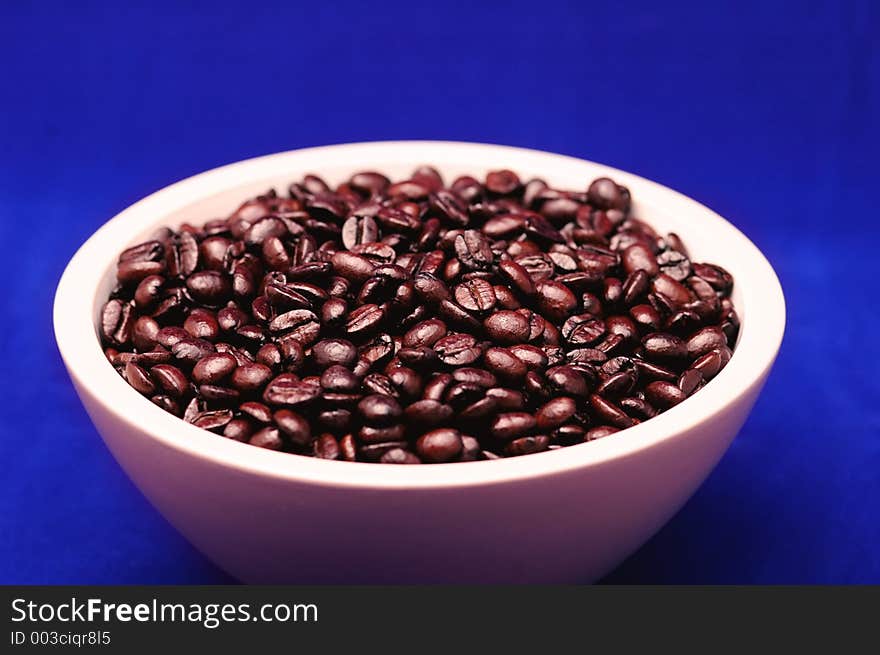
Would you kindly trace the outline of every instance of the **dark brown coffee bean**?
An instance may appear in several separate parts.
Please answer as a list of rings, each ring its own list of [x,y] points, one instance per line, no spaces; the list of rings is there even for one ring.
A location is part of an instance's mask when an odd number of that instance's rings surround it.
[[[688,369],[681,374],[678,379],[678,386],[685,395],[689,396],[697,390],[704,382],[703,377],[699,370],[693,369]]]
[[[158,275],[150,275],[143,279],[138,285],[134,293],[134,300],[137,307],[140,311],[148,311],[153,309],[159,302],[165,285],[165,278]]]
[[[346,220],[342,228],[342,238],[344,246],[348,249],[361,244],[374,242],[378,240],[379,236],[378,226],[374,218],[367,216],[361,216],[353,215]]]
[[[529,320],[519,312],[503,310],[494,313],[484,320],[484,326],[489,337],[500,344],[511,345],[525,342],[529,339],[530,331]]]
[[[645,272],[648,276],[653,278],[661,272],[654,254],[650,247],[643,243],[637,242],[625,249],[622,254],[621,259],[623,267],[627,274],[631,275],[640,270]]]
[[[537,283],[537,302],[541,313],[549,319],[555,321],[563,321],[576,309],[578,304],[577,299],[570,289],[560,282],[548,280]]]
[[[282,409],[275,412],[272,417],[275,423],[280,430],[282,434],[294,444],[301,447],[306,445],[311,441],[312,435],[309,423],[304,417],[293,411],[286,409]]]
[[[583,440],[586,442],[592,441],[609,436],[619,431],[621,429],[616,427],[607,425],[593,427],[587,430]]]
[[[524,412],[510,412],[500,414],[494,419],[490,427],[490,432],[493,437],[502,441],[509,441],[527,435],[536,429],[537,424],[534,416]]]
[[[512,441],[506,445],[504,451],[509,456],[520,456],[540,452],[546,450],[550,444],[550,438],[545,435],[537,435],[518,438]]]
[[[645,389],[646,399],[654,406],[662,410],[673,406],[684,400],[687,396],[677,385],[670,382],[662,381],[656,381],[648,384]]]
[[[688,351],[687,344],[681,339],[672,334],[662,333],[652,333],[645,336],[642,340],[642,344],[646,358],[662,363],[665,362],[675,362],[688,356]]]
[[[428,426],[434,426],[444,424],[453,418],[453,409],[449,405],[442,403],[437,400],[426,399],[414,402],[405,408],[404,413],[404,418],[408,424]]]
[[[320,368],[324,368],[335,365],[340,365],[349,368],[353,366],[357,359],[358,353],[356,346],[350,341],[343,339],[325,339],[313,345],[312,350],[312,356],[316,365]]]
[[[567,422],[576,413],[576,405],[574,400],[569,397],[558,397],[544,404],[535,414],[536,424],[537,428],[542,431],[549,431]]]
[[[490,283],[483,279],[477,278],[467,280],[456,287],[454,293],[454,297],[456,302],[467,311],[483,314],[490,312],[495,307],[496,299],[493,287]]]
[[[125,366],[124,371],[124,376],[126,380],[135,390],[144,395],[150,395],[154,394],[156,390],[156,386],[148,372],[140,366],[132,362],[128,362]]]
[[[713,350],[727,347],[727,338],[722,329],[716,326],[709,326],[699,330],[691,335],[686,342],[687,354],[690,357],[695,359],[700,357]]]
[[[487,239],[479,230],[466,230],[457,236],[454,242],[455,253],[462,266],[471,271],[487,270],[494,263],[494,255]]]
[[[479,359],[482,354],[482,350],[473,336],[468,334],[451,334],[440,339],[434,344],[433,349],[442,362],[450,366],[466,366],[472,364]]]
[[[662,318],[657,310],[649,304],[641,304],[631,307],[629,311],[630,315],[635,322],[643,331],[646,330],[653,332],[659,330],[661,326]]]
[[[150,368],[150,376],[165,393],[175,398],[180,398],[187,394],[190,384],[185,374],[178,368],[172,365],[166,364],[160,364]]]
[[[419,437],[416,443],[416,450],[420,458],[425,462],[436,463],[449,462],[455,460],[462,451],[462,444],[461,435],[457,430],[445,428],[428,432]]]
[[[594,393],[589,399],[590,406],[600,421],[610,424],[618,428],[624,428],[629,427],[634,424],[634,420],[618,407],[611,402]]]
[[[370,334],[376,331],[385,319],[385,310],[381,307],[373,303],[369,303],[361,306],[351,311],[346,320],[345,327],[347,334],[357,337]]]
[[[259,393],[273,376],[273,372],[271,368],[263,364],[251,362],[239,366],[233,373],[231,380],[232,386],[242,394],[252,394]]]
[[[730,358],[730,352],[726,347],[713,350],[697,358],[692,364],[692,368],[699,371],[705,380],[710,380],[721,370]]]
[[[248,442],[251,445],[270,450],[278,451],[283,449],[283,442],[279,434],[279,430],[275,428],[266,427],[259,430],[251,436]]]
[[[486,391],[486,397],[494,400],[498,409],[502,411],[512,412],[522,410],[525,406],[525,400],[522,392],[504,388],[491,388]]]
[[[489,192],[498,195],[510,195],[520,189],[521,185],[519,177],[513,171],[506,169],[494,171],[487,174],[485,186]]]
[[[196,426],[206,430],[215,431],[223,430],[233,419],[233,411],[227,409],[223,410],[218,410],[201,412],[190,421]]]
[[[267,386],[263,394],[263,400],[270,405],[281,405],[300,406],[309,404],[319,397],[321,390],[320,383],[300,380],[296,375],[285,373],[274,378]]]
[[[411,452],[402,448],[392,448],[384,452],[379,459],[379,462],[390,464],[400,464],[409,465],[422,463],[418,456]]]
[[[486,367],[501,379],[510,382],[515,382],[524,378],[529,369],[527,365],[508,348],[492,347],[487,349],[484,355],[484,362]],[[494,386],[494,384],[489,384],[488,386]]]
[[[565,321],[562,327],[561,333],[564,339],[570,344],[574,346],[582,346],[591,344],[596,342],[604,336],[606,331],[606,327],[603,320],[591,314],[580,314],[569,318]]]
[[[198,360],[194,367],[192,372],[193,380],[198,384],[206,384],[213,385],[232,374],[237,366],[237,362],[234,356],[227,353],[219,353],[215,354],[210,354]]]
[[[589,202],[594,206],[600,209],[625,209],[627,205],[626,199],[627,197],[616,183],[607,177],[598,178],[591,183],[587,192]]]
[[[358,404],[357,408],[359,414],[366,423],[379,427],[393,424],[399,420],[402,414],[402,409],[396,400],[392,397],[388,395],[378,394],[373,394],[363,398]]]
[[[526,296],[533,296],[536,291],[535,283],[529,271],[521,264],[513,260],[501,260],[498,264],[499,273],[512,287],[520,293]]]

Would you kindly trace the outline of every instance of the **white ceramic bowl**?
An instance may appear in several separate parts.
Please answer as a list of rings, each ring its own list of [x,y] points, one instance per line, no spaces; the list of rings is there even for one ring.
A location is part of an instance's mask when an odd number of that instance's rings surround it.
[[[784,297],[773,269],[755,246],[733,226],[702,205],[656,183],[602,165],[555,154],[501,146],[450,142],[380,142],[321,147],[266,156],[218,168],[169,186],[126,209],[97,231],[72,258],[59,284],[53,311],[58,346],[83,404],[114,456],[146,497],[197,548],[234,577],[250,583],[315,582],[587,582],[602,576],[654,534],[685,502],[713,468],[745,420],[775,359],[784,332]],[[143,240],[157,228],[227,215],[244,199],[314,171],[334,183],[361,169],[376,169],[401,179],[423,162],[437,166],[447,179],[505,167],[563,188],[584,189],[596,176],[609,175],[632,190],[636,214],[660,230],[680,233],[695,260],[719,263],[735,276],[734,301],[742,322],[738,345],[729,365],[698,394],[654,419],[599,441],[507,460],[422,466],[404,466],[326,461],[272,452],[217,437],[164,412],[128,386],[105,359],[95,332],[101,306],[113,284],[117,254],[123,247]]]

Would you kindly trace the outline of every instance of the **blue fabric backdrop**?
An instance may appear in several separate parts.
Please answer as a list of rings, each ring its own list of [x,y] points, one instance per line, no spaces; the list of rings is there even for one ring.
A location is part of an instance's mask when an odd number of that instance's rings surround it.
[[[789,328],[777,366],[747,425],[709,481],[667,527],[607,579],[614,583],[880,583],[880,412],[878,398],[878,304],[867,294],[876,288],[878,217],[868,194],[877,184],[880,12],[872,2],[738,2],[722,9],[711,3],[470,2],[168,3],[4,2],[0,8],[0,224],[2,252],[0,413],[0,583],[214,583],[228,579],[187,544],[146,502],[113,462],[78,403],[53,344],[50,310],[54,287],[69,256],[100,224],[133,201],[173,181],[234,160],[297,147],[360,140],[426,138],[487,141],[545,149],[606,162],[660,181],[709,205],[738,225],[774,262],[789,301]]]

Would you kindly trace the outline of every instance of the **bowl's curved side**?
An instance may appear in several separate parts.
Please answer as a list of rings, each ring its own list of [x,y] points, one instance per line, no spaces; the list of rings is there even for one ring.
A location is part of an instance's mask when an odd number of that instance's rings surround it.
[[[196,548],[234,577],[248,583],[554,583],[589,582],[601,577],[646,541],[684,504],[713,468],[745,420],[763,383],[762,378],[712,421],[655,443],[650,448],[602,463],[549,475],[488,484],[410,490],[333,487],[245,472],[170,448],[137,425],[136,416],[124,421],[77,383],[81,397],[102,437],[122,467],[147,498]]]
[[[651,536],[686,500],[709,473],[743,423],[773,363],[784,329],[784,302],[778,280],[766,259],[739,231],[705,207],[669,189],[616,169],[548,153],[476,144],[407,142],[345,145],[280,154],[227,166],[175,184],[132,206],[99,230],[75,255],[58,285],[54,316],[59,349],[84,404],[110,450],[143,493],[195,546],[237,578],[250,582],[584,582],[599,577]],[[238,195],[309,171],[344,173],[370,165],[398,175],[422,160],[433,162],[448,176],[506,165],[529,174],[544,173],[553,184],[572,186],[579,179],[611,174],[632,188],[646,219],[664,230],[679,231],[698,257],[724,265],[738,280],[736,303],[744,318],[738,348],[729,365],[695,397],[646,422],[603,440],[555,451],[493,462],[408,467],[330,462],[273,453],[216,437],[163,412],[131,389],[106,362],[95,335],[95,318],[111,282],[115,253],[161,224],[206,219],[227,210]]]

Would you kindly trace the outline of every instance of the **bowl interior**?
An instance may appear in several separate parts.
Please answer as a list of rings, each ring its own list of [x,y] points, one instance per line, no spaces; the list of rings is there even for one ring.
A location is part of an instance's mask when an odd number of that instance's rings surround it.
[[[775,273],[756,247],[732,225],[704,206],[654,182],[603,165],[554,154],[502,146],[440,142],[389,142],[340,145],[281,153],[229,165],[171,185],[128,208],[96,232],[74,257],[59,284],[55,310],[56,333],[60,349],[75,380],[91,389],[121,413],[129,409],[141,418],[140,424],[174,447],[192,450],[235,466],[254,467],[267,474],[326,477],[329,469],[353,471],[352,466],[380,484],[425,484],[498,479],[513,475],[529,475],[593,463],[639,450],[662,438],[705,420],[766,373],[778,348],[784,327],[784,300]],[[379,170],[394,179],[405,179],[419,163],[436,165],[447,181],[467,173],[481,179],[490,169],[511,168],[523,178],[541,177],[554,187],[584,190],[591,180],[604,174],[629,187],[634,201],[633,215],[651,224],[660,233],[677,232],[687,247],[693,260],[718,263],[735,277],[733,300],[742,323],[736,351],[729,365],[697,395],[657,417],[607,439],[555,451],[490,462],[432,465],[416,475],[402,471],[405,467],[329,462],[269,452],[209,435],[154,406],[127,385],[105,360],[96,334],[101,309],[114,283],[116,258],[121,249],[148,239],[159,226],[175,227],[186,221],[195,224],[230,214],[244,200],[273,188],[285,195],[288,184],[308,173],[316,173],[332,184],[342,182],[357,170]],[[383,469],[381,477],[365,470]]]

